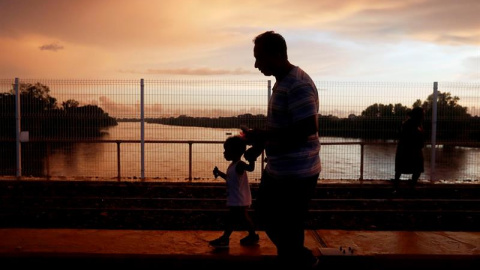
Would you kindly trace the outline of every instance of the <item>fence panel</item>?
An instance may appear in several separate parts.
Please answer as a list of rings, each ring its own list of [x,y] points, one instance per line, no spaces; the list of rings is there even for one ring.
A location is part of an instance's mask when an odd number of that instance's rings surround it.
[[[478,180],[480,177],[480,153],[478,144],[480,141],[480,83],[448,82],[439,82],[438,87],[439,95],[437,108],[438,112],[437,129],[437,140],[439,145],[437,147],[435,164],[437,180],[455,181]],[[476,143],[475,147],[471,147],[472,143]]]
[[[239,135],[241,124],[252,127],[263,125],[257,115],[266,115],[266,105],[268,101],[267,90],[267,85],[265,81],[193,81],[189,80],[181,81],[145,80],[145,88],[146,140],[214,141],[218,143],[196,143],[192,145],[192,161],[194,165],[192,169],[193,180],[199,180],[212,179],[214,166],[218,166],[222,170],[226,170],[228,163],[223,156],[223,147],[222,143],[228,136]],[[162,144],[146,147],[146,167],[150,168],[146,177],[162,177],[184,179],[186,169],[188,172],[189,157],[183,149],[189,145],[179,145]],[[250,179],[260,179],[260,168],[249,174]],[[168,165],[169,170],[165,171],[164,166],[158,166],[158,161]]]
[[[22,103],[22,130],[30,132],[30,142],[22,144],[22,164],[23,176],[47,176],[64,179],[89,178],[100,180],[139,180],[141,176],[140,80],[47,80],[21,79]],[[145,151],[145,177],[150,181],[209,181],[213,179],[212,170],[215,165],[224,170],[229,165],[223,156],[223,141],[229,136],[238,134],[240,125],[252,127],[264,127],[268,98],[268,81],[163,80],[144,80]],[[320,103],[319,119],[322,147],[321,151],[322,167],[321,179],[393,179],[396,138],[401,123],[406,117],[406,112],[413,104],[425,106],[427,113],[424,125],[427,143],[424,150],[425,171],[420,180],[430,180],[430,165],[431,99],[433,83],[375,82],[333,82],[317,81]],[[480,83],[439,83],[438,134],[436,152],[436,177],[441,180],[452,181],[479,180],[480,136],[479,111]],[[15,150],[10,147],[14,141],[15,112],[10,101],[13,79],[0,79],[0,120],[2,124],[0,139],[3,151],[0,175],[15,175]],[[258,161],[254,172],[249,174],[251,181],[257,181],[260,177],[262,162]]]
[[[22,119],[22,131],[29,131],[31,142],[22,144],[23,176],[36,176],[77,177],[103,177],[113,177],[117,174],[116,146],[111,143],[107,144],[99,143],[91,144],[87,142],[101,139],[110,140],[119,135],[108,131],[115,126],[116,118],[134,114],[139,111],[139,105],[135,103],[138,98],[138,81],[128,80],[65,80],[43,79],[20,79],[20,86],[22,97],[21,103]],[[128,155],[129,148],[125,148],[123,154]],[[128,133],[138,133],[139,130],[130,131]]]
[[[406,109],[411,107],[418,100],[424,100],[432,93],[433,83],[375,82],[326,82],[320,81],[315,83],[319,91],[320,107],[320,130],[322,142],[343,142],[348,141],[359,142],[363,141],[380,143],[365,145],[364,166],[364,172],[363,179],[389,179],[394,177],[394,167],[395,145],[391,143],[396,139],[401,123],[406,117]],[[321,155],[324,170],[321,177],[325,179],[360,179],[360,146],[353,146],[347,147],[340,145],[323,147]],[[429,171],[420,178],[429,179]]]
[[[15,126],[15,99],[13,95],[13,86],[15,82],[15,79],[0,79],[0,124],[1,122],[0,131],[0,147],[1,151],[0,160],[0,175],[15,175],[16,173]]]

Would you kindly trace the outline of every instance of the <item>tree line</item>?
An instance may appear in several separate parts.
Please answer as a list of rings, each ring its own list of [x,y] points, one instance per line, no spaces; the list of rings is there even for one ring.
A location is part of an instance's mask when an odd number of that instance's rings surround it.
[[[410,107],[400,104],[386,104],[376,103],[369,106],[362,111],[360,115],[352,114],[345,118],[329,115],[319,115],[319,136],[349,137],[354,138],[367,139],[396,140],[402,123],[406,118],[409,111],[414,107],[420,106],[424,108],[425,112],[424,126],[426,141],[431,137],[431,131],[433,100],[433,95],[429,95],[423,102],[418,99]],[[480,142],[480,117],[469,115],[467,107],[463,107],[459,103],[460,98],[448,92],[439,92],[437,98],[437,141],[458,142],[458,146],[463,142]],[[266,124],[266,115],[243,114],[238,116],[213,118],[205,117],[197,117],[182,115],[177,117],[159,118],[147,118],[145,122],[169,125],[220,128],[239,128],[242,124],[252,128],[263,128]]]
[[[20,97],[21,127],[21,131],[29,131],[29,137],[38,139],[45,138],[89,138],[101,136],[103,128],[118,125],[116,119],[110,116],[101,108],[96,105],[88,105],[80,106],[78,101],[71,99],[63,102],[59,105],[56,98],[50,95],[50,90],[48,86],[38,83],[34,84],[19,84]],[[16,134],[15,129],[16,125],[15,118],[15,93],[13,89],[9,92],[5,93],[0,93],[0,124],[2,128],[0,130],[0,138],[15,138]]]
[[[49,87],[39,83],[34,84],[20,84],[21,111],[22,117],[21,121],[22,129],[30,132],[30,138],[90,138],[100,136],[103,128],[118,125],[117,121],[139,121],[135,119],[116,119],[110,116],[99,107],[95,105],[88,105],[80,106],[78,101],[70,99],[59,105],[54,97],[50,95]],[[369,106],[362,111],[360,115],[352,114],[345,118],[329,115],[319,115],[319,131],[321,136],[349,137],[353,138],[390,140],[396,139],[402,122],[411,108],[419,106],[424,108],[426,117],[424,123],[426,138],[430,138],[432,118],[433,95],[429,95],[423,102],[418,99],[409,107],[402,104],[386,104],[376,103]],[[439,92],[437,98],[437,141],[480,142],[480,117],[468,114],[468,108],[459,104],[460,98],[452,95],[448,92]],[[220,128],[238,128],[243,125],[253,128],[264,128],[266,123],[266,116],[262,114],[255,115],[249,114],[243,114],[238,116],[213,118],[207,117],[198,117],[183,115],[176,117],[154,118],[147,118],[145,122],[169,125]],[[0,93],[0,138],[15,138],[15,97],[13,88],[9,93]]]

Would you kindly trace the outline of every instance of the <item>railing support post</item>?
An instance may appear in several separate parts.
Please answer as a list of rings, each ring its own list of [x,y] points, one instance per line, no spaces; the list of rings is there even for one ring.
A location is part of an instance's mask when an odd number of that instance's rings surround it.
[[[261,170],[262,172],[265,167],[265,151],[262,151],[261,156]]]
[[[120,181],[121,177],[121,162],[120,157],[121,159],[120,150],[120,144],[121,142],[117,140],[116,142],[117,148],[117,180]]]
[[[363,181],[364,167],[364,143],[361,143],[360,145],[361,149],[361,153],[360,166],[360,176],[359,180],[362,181]]]
[[[144,80],[142,77],[141,82],[141,91],[140,96],[141,94],[140,100],[141,100],[140,104],[141,108],[140,107],[141,113],[141,181],[145,181],[145,132],[144,128],[145,124],[144,119]]]
[[[437,115],[437,110],[438,88],[438,82],[434,82],[433,89],[432,111],[431,142],[431,151],[430,172],[430,181],[433,182],[436,180],[435,177],[435,171],[436,147],[436,143]]]
[[[189,146],[189,180],[191,183],[192,179],[192,168],[193,164],[192,159],[192,144],[193,144],[192,142],[188,142]]]
[[[15,92],[15,107],[16,135],[16,176],[18,180],[22,175],[21,156],[21,143],[20,139],[21,127],[21,95],[19,87],[19,78],[15,78],[14,86]]]
[[[46,145],[46,174],[47,180],[50,180],[50,168],[49,164],[50,164],[49,158],[51,151],[51,147],[50,142],[47,142]]]
[[[271,85],[271,80],[268,80],[268,85],[267,96],[268,98],[267,103],[268,105],[269,100],[270,100],[272,88]]]

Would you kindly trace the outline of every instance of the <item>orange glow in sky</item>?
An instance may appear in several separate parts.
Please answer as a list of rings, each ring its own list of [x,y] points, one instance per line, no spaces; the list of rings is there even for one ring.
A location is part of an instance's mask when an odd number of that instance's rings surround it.
[[[380,0],[362,0],[322,1],[304,0],[289,1],[219,0],[85,0],[65,1],[61,0],[27,1],[0,0],[0,78],[65,78],[100,79],[179,78],[266,79],[254,67],[252,38],[263,31],[274,30],[282,34],[288,42],[290,62],[303,68],[316,80],[353,81],[415,81],[430,82],[438,80],[480,82],[480,0],[404,0],[400,1]]]

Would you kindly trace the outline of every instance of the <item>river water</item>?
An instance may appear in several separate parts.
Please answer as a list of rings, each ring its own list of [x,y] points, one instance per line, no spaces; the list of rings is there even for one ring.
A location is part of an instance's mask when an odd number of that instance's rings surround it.
[[[190,174],[189,162],[190,158],[188,141],[194,141],[191,145],[191,158],[192,162],[191,173],[193,180],[201,181],[213,179],[212,169],[216,166],[225,171],[229,163],[223,159],[223,147],[221,143],[230,135],[235,135],[239,133],[239,129],[216,129],[210,128],[170,126],[145,123],[145,165],[143,174],[145,178],[160,180],[164,179],[184,181],[188,179]],[[53,148],[48,160],[48,172],[50,176],[65,177],[89,177],[111,179],[117,178],[119,164],[121,177],[127,179],[137,179],[142,176],[141,159],[141,144],[132,142],[120,143],[120,163],[117,162],[117,143],[78,143],[71,145]],[[328,137],[323,137],[321,150],[322,170],[319,179],[334,179],[357,180],[361,175],[361,145],[326,145],[325,143],[361,142],[360,139]],[[478,180],[480,172],[478,165],[480,154],[480,149],[476,148],[457,147],[452,149],[436,148],[435,179],[452,182]],[[394,178],[394,160],[396,144],[388,144],[365,145],[364,158],[363,179],[367,180],[386,179]],[[108,128],[103,140],[140,140],[140,122],[120,122],[118,126]],[[420,180],[430,180],[431,170],[430,162],[431,148],[427,146],[424,150],[425,164],[425,172],[421,175]],[[254,172],[249,173],[249,179],[256,182],[259,178],[262,164],[260,160],[256,162],[256,168]],[[401,178],[408,179],[409,175],[405,175]]]

